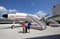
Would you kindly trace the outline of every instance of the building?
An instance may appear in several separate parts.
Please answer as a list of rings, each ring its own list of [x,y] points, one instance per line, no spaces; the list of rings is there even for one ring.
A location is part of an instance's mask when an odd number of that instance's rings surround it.
[[[60,4],[57,4],[53,6],[52,11],[52,15],[53,15],[52,19],[56,21],[60,22]]]

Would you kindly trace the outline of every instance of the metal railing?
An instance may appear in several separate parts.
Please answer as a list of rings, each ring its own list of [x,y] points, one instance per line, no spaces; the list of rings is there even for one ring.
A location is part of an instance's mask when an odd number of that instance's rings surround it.
[[[43,22],[38,20],[38,19],[32,16],[29,16],[28,14],[29,19],[33,21],[33,22],[37,24],[37,26],[44,28],[46,27],[46,23]]]

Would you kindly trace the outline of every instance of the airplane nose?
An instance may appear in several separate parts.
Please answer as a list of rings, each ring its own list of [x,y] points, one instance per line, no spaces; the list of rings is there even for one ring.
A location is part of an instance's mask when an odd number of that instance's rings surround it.
[[[4,18],[8,18],[8,14],[3,14],[2,17]]]

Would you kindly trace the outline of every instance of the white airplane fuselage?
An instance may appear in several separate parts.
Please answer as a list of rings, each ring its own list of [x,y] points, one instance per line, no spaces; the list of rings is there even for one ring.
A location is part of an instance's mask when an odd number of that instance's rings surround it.
[[[15,13],[17,14],[8,14],[8,19],[14,19],[12,20],[19,19],[26,19],[27,18],[27,14],[19,13]]]

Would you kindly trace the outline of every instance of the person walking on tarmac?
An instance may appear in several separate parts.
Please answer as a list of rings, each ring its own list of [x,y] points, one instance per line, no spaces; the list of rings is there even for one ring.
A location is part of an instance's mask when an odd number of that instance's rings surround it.
[[[30,34],[30,30],[31,22],[28,22],[28,24],[27,29]]]
[[[24,22],[22,22],[23,32],[24,34],[26,31],[26,23]]]
[[[27,30],[28,22],[26,22],[26,32],[27,34]]]

